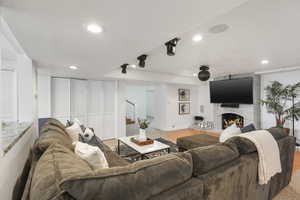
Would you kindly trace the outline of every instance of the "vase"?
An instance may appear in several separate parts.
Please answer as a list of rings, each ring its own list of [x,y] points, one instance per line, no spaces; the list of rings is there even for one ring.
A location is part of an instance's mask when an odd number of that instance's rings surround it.
[[[146,141],[147,139],[146,134],[146,130],[144,129],[140,129],[139,135],[138,138],[139,141]]]

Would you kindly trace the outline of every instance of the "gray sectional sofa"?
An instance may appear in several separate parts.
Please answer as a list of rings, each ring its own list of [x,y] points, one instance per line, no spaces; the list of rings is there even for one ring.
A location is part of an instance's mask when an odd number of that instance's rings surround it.
[[[262,186],[258,185],[257,178],[257,172],[258,158],[255,146],[247,140],[239,138],[229,139],[226,143],[191,149],[185,152],[170,154],[152,159],[140,161],[131,164],[112,151],[99,138],[94,137],[90,143],[99,147],[104,152],[109,164],[109,169],[93,169],[89,164],[78,157],[75,153],[70,139],[65,131],[65,126],[55,119],[51,119],[42,127],[40,136],[36,141],[21,175],[15,187],[13,200],[34,200],[220,200],[264,200],[271,199],[290,182],[295,145],[295,138],[284,136],[279,130],[273,133],[280,147],[283,172],[273,177],[269,184]]]

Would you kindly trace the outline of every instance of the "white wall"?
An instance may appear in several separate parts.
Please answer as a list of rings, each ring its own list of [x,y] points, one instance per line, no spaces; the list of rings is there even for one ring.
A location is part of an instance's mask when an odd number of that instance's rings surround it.
[[[158,129],[165,130],[167,126],[167,85],[165,84],[160,84],[155,87],[154,94],[153,103],[154,107],[153,114],[154,119],[152,122],[151,127],[153,127]]]
[[[300,70],[296,70],[294,71],[290,71],[273,73],[263,74],[261,76],[261,97],[263,98],[265,97],[265,93],[264,88],[268,85],[273,81],[278,81],[284,85],[293,84],[300,82]],[[275,120],[273,115],[268,113],[267,112],[265,107],[262,107],[261,114],[262,128],[269,128],[275,126]],[[300,121],[299,121],[295,123],[295,130],[299,143],[300,141]],[[286,126],[291,128],[292,127],[292,123],[287,121]],[[299,99],[295,101],[298,102],[300,99]]]
[[[185,85],[181,84],[148,84],[136,82],[137,83],[126,83],[126,91],[125,98],[136,104],[137,108],[136,116],[142,118],[146,118],[147,113],[154,117],[154,118],[150,126],[158,129],[167,131],[172,130],[184,129],[190,127],[194,121],[194,116],[199,114],[198,86]],[[190,95],[191,99],[190,104],[190,109],[191,113],[186,115],[179,115],[178,88],[190,89]]]
[[[198,106],[199,115],[203,116],[205,121],[213,121],[214,119],[214,104],[210,103],[210,95],[209,84],[207,81],[206,85],[199,86],[198,91],[198,96],[199,108]]]
[[[198,92],[198,88],[195,86],[182,85],[178,85],[168,84],[167,87],[167,96],[166,115],[167,113],[166,120],[166,125],[165,129],[168,130],[173,130],[184,129],[189,127],[193,124],[194,120],[194,116],[198,114],[199,112]],[[190,114],[184,115],[179,115],[179,108],[178,93],[178,89],[181,89],[179,88],[186,89],[190,89]]]

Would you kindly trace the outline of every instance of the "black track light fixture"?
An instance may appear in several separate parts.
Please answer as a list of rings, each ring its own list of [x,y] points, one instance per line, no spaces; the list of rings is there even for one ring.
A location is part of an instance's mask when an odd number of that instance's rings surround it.
[[[198,74],[198,77],[200,81],[207,81],[210,77],[210,72],[207,70],[209,70],[209,66],[205,65],[203,65],[199,67],[200,71]]]
[[[179,40],[180,40],[179,38],[175,38],[171,40],[165,43],[165,44],[167,48],[167,55],[170,56],[174,56],[176,51],[176,46]]]
[[[148,55],[144,54],[142,55],[138,57],[137,58],[138,62],[139,60],[139,64],[138,65],[142,68],[146,67],[145,66],[145,62],[147,58],[147,56]]]
[[[127,72],[127,68],[129,64],[126,63],[126,64],[121,65],[121,70],[122,68],[121,72],[124,74],[128,73]]]

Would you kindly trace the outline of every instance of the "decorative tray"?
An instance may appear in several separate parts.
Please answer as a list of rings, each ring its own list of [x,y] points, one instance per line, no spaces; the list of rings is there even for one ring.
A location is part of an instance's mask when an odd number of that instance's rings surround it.
[[[154,143],[154,140],[153,140],[149,138],[148,137],[146,141],[140,141],[135,138],[131,138],[131,142],[132,142],[140,146],[142,146],[149,145]]]

